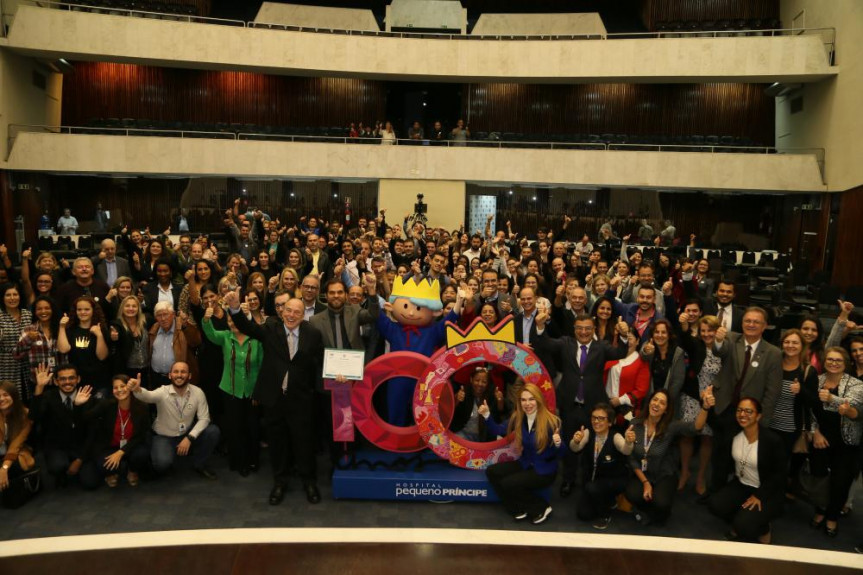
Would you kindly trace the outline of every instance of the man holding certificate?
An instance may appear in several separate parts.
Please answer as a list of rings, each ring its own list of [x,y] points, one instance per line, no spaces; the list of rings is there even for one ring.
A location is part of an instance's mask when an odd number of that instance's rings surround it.
[[[340,279],[332,279],[326,283],[325,288],[327,307],[325,311],[315,314],[308,323],[319,332],[325,348],[343,350],[357,350],[361,359],[364,354],[364,344],[360,331],[360,326],[375,323],[379,314],[379,302],[376,290],[376,277],[372,274],[365,274],[363,282],[363,286],[368,296],[368,310],[354,304],[348,304],[346,288]],[[334,467],[342,453],[343,446],[333,440],[333,425],[331,392],[323,388],[324,376],[338,380],[352,379],[358,374],[352,373],[323,373],[318,379],[316,388],[321,414],[320,428],[325,437],[330,448],[331,461]]]

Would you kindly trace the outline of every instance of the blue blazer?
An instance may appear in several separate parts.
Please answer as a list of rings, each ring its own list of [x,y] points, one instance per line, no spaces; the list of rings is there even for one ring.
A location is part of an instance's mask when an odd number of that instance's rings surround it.
[[[553,443],[549,444],[541,454],[536,452],[536,438],[535,431],[528,431],[525,420],[522,431],[522,453],[518,461],[524,469],[532,468],[540,475],[554,475],[557,471],[558,459],[566,448],[566,442],[562,439],[560,447],[555,447]],[[506,436],[509,419],[499,424],[490,417],[484,420],[487,428],[493,435]]]

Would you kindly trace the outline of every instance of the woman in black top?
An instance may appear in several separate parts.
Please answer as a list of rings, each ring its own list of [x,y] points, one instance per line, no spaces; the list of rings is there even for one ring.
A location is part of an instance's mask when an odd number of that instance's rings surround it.
[[[585,483],[577,507],[577,516],[584,521],[595,521],[593,525],[596,529],[603,530],[607,528],[611,520],[611,508],[617,496],[624,491],[629,477],[627,457],[632,451],[635,439],[634,431],[630,428],[624,435],[612,432],[612,425],[615,419],[615,409],[608,403],[599,403],[593,409],[591,415],[592,433],[583,427],[575,433],[569,445],[571,450],[582,454],[582,468],[586,470]]]
[[[737,422],[742,429],[732,441],[732,457],[735,462],[735,478],[710,498],[708,503],[710,511],[733,525],[728,538],[770,543],[771,537],[770,521],[779,516],[782,512],[787,465],[781,437],[769,429],[760,429],[761,403],[752,398],[744,398],[739,401],[736,411]]]
[[[103,481],[110,487],[117,487],[118,477],[125,470],[128,483],[133,487],[138,485],[140,472],[149,465],[149,448],[148,441],[150,426],[149,410],[146,405],[134,398],[127,386],[129,378],[126,374],[114,375],[112,386],[113,397],[106,398],[93,405],[86,405],[90,400],[88,387],[80,388],[75,399],[76,406],[86,406],[76,411],[76,415],[89,427],[88,438],[84,448],[84,463],[80,472],[81,484],[87,489],[96,489]]]
[[[110,378],[107,360],[110,354],[105,335],[105,321],[101,307],[92,296],[80,296],[74,303],[75,317],[72,321],[65,313],[61,319],[59,326],[57,348],[59,352],[67,354],[68,361],[77,367],[81,380],[92,386],[100,398],[109,394]]]

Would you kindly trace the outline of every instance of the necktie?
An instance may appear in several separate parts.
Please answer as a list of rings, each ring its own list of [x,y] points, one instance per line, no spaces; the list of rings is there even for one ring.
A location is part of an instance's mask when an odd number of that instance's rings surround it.
[[[732,406],[736,409],[736,406],[739,401],[742,387],[751,359],[751,352],[752,350],[751,345],[746,345],[745,358],[740,377],[735,387]]]
[[[724,326],[724,320],[726,311],[724,307],[719,310],[719,311],[717,319],[721,326]]]
[[[335,314],[333,328],[335,332],[335,336],[336,346],[337,349],[343,349],[343,343],[341,325],[341,314]]]
[[[71,411],[73,408],[72,398],[67,396],[64,401],[64,406],[67,410]]]
[[[291,359],[293,359],[295,355],[296,351],[296,339],[292,331],[288,331],[287,335],[287,339],[289,348],[289,354]],[[286,394],[288,385],[289,373],[289,369],[285,374],[281,387],[283,394]]]
[[[587,345],[581,345],[580,364],[580,370],[583,375],[586,368],[588,354],[588,350]],[[584,390],[583,379],[580,378],[577,392],[576,397],[576,401],[580,403],[584,403]]]

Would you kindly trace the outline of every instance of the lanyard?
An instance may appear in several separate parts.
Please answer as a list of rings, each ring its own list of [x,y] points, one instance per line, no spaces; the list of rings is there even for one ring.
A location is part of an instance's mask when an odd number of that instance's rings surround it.
[[[181,408],[178,400],[177,399],[176,395],[173,396],[173,400],[176,408],[179,414],[181,421],[183,420],[185,410],[190,400],[191,393],[187,392],[182,408]]]
[[[123,418],[121,409],[118,406],[117,416],[120,422],[120,436],[121,442],[124,442],[126,437],[125,431],[128,424],[131,418],[131,413],[127,416],[125,420]]]
[[[647,431],[647,427],[645,424],[644,449],[644,455],[642,459],[641,464],[642,472],[646,472],[648,465],[648,457],[650,449],[654,440],[656,431],[655,428],[653,433],[648,436]]]
[[[599,437],[595,437],[595,441],[593,457],[593,469],[592,474],[591,481],[595,480],[597,468],[598,457],[604,446],[608,438],[608,434],[600,441]]]

